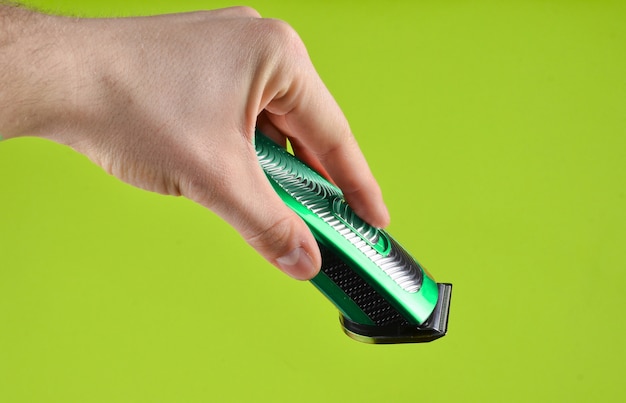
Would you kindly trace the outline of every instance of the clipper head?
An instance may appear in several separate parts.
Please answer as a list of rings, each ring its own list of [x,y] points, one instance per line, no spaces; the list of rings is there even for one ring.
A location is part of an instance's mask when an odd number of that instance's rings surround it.
[[[258,160],[270,183],[286,205],[299,215],[308,226],[317,240],[322,254],[322,270],[311,282],[340,310],[342,325],[346,334],[359,341],[371,343],[410,343],[432,341],[446,334],[451,290],[451,284],[438,284],[427,274],[416,260],[392,237],[384,230],[371,226],[355,214],[345,201],[341,190],[328,181],[301,161],[257,131],[255,145]]]
[[[350,319],[344,314],[340,314],[340,321],[345,334],[357,341],[372,344],[418,343],[429,342],[445,336],[447,331],[452,285],[447,283],[437,283],[438,297],[434,309],[428,318],[421,324],[412,324],[395,308],[391,302],[364,279],[339,256],[326,247],[319,245],[322,253],[322,266],[320,276],[325,276],[341,290],[363,313],[370,320],[366,321],[361,318],[362,323]]]

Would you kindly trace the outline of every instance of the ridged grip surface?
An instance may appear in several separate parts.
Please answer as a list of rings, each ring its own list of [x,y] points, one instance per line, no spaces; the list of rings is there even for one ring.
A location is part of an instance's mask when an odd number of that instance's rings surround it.
[[[371,226],[357,216],[344,200],[341,191],[317,173],[261,134],[257,133],[255,144],[257,156],[262,168],[274,186],[279,186],[283,191],[311,213],[318,217],[324,224],[339,234],[354,246],[354,253],[360,253],[364,255],[406,292],[415,293],[420,289],[423,278],[423,271],[417,262],[384,231]]]

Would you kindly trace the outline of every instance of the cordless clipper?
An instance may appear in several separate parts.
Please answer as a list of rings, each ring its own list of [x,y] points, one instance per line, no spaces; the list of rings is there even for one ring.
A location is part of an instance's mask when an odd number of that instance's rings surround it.
[[[345,333],[353,339],[367,343],[413,343],[428,342],[446,335],[452,285],[447,283],[436,283],[414,258],[399,245],[386,231],[371,226],[357,216],[344,200],[341,190],[286,150],[269,139],[257,130],[255,138],[256,153],[261,166],[274,189],[285,203],[303,219],[317,240],[322,256],[322,265],[320,273],[310,281],[340,310],[340,322]]]

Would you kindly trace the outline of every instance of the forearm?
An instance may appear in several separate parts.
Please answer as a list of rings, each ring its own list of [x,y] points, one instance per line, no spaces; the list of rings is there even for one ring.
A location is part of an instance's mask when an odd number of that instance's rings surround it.
[[[0,132],[4,138],[31,135],[43,135],[54,127],[68,111],[67,105],[72,101],[72,86],[68,85],[75,70],[73,53],[66,45],[63,32],[69,19],[45,15],[13,5],[0,2]]]

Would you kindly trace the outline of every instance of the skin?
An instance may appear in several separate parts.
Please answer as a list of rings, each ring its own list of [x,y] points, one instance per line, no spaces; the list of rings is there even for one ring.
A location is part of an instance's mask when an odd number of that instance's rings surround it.
[[[149,191],[189,198],[215,212],[235,228],[256,251],[290,276],[303,280],[313,278],[322,263],[315,240],[305,224],[283,203],[270,186],[258,164],[252,143],[256,126],[281,144],[290,141],[297,155],[338,185],[354,210],[373,226],[384,227],[390,220],[379,189],[342,112],[316,72],[302,42],[292,28],[282,21],[261,18],[255,10],[243,7],[161,16],[108,19],[80,19],[46,15],[8,5],[0,5],[0,132],[6,138],[37,136],[70,146],[123,181]]]

